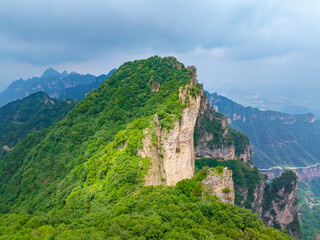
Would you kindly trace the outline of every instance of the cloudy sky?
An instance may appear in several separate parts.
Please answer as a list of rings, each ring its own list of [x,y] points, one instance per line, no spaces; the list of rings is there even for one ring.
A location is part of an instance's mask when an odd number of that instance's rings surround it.
[[[198,0],[112,0],[53,0],[0,0],[0,91],[15,79],[39,76],[48,67],[53,67],[59,70],[76,71],[82,73],[103,74],[126,61],[143,58],[153,55],[175,56],[186,65],[195,65],[198,70],[199,79],[210,92],[218,91],[223,94],[239,95],[254,99],[262,96],[280,101],[302,95],[301,101],[317,101],[318,90],[320,90],[320,13],[320,1],[316,0],[258,0]]]

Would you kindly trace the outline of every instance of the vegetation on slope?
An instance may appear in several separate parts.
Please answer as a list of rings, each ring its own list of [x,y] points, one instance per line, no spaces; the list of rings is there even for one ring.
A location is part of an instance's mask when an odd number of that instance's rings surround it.
[[[249,139],[244,134],[234,130],[227,127],[227,120],[224,115],[213,110],[210,106],[206,95],[203,95],[201,101],[201,107],[194,131],[194,145],[196,149],[196,155],[197,157],[208,154],[212,150],[217,149],[228,148],[233,145],[235,149],[235,154],[238,158],[242,154],[246,153],[246,151],[249,145]],[[251,159],[247,159],[251,164],[253,164]]]
[[[175,187],[157,186],[144,187],[144,177],[150,164],[150,160],[137,155],[138,148],[142,147],[143,130],[151,124],[154,114],[158,115],[161,126],[165,129],[170,129],[175,121],[179,119],[185,105],[179,101],[179,88],[189,83],[194,73],[172,58],[153,57],[148,59],[125,63],[108,79],[97,90],[92,92],[59,122],[48,129],[31,134],[23,141],[0,162],[0,196],[1,212],[0,233],[4,238],[37,239],[210,239],[238,239],[244,237],[266,239],[291,239],[288,235],[280,231],[265,227],[261,221],[247,210],[225,204],[214,198],[204,202],[201,198],[201,181],[205,175],[201,172],[192,179],[180,181]],[[160,86],[158,91],[154,91],[154,86]]]
[[[285,196],[287,196],[295,190],[294,188],[297,182],[297,175],[292,171],[285,171],[279,178],[275,178],[270,184],[264,184],[267,176],[260,174],[258,168],[251,168],[249,165],[238,160],[222,161],[218,161],[214,159],[200,159],[196,161],[196,167],[198,170],[204,167],[214,167],[223,166],[228,168],[233,171],[233,179],[235,187],[235,204],[239,206],[251,209],[255,212],[260,212],[260,206],[263,221],[267,222],[271,219],[264,217],[267,213],[276,214],[272,204],[274,203],[278,204],[281,209],[285,206],[286,202]],[[290,232],[298,236],[300,235],[300,226],[297,213],[292,222],[285,228]],[[256,195],[261,198],[261,205],[253,205]],[[277,229],[281,229],[281,227],[277,221],[273,219],[272,224]],[[262,185],[261,193],[257,192],[260,186],[258,185]]]
[[[8,150],[13,148],[16,144],[26,137],[29,133],[43,129],[62,119],[66,114],[69,111],[75,106],[75,101],[58,100],[50,98],[45,92],[37,92],[23,99],[12,102],[1,108],[0,109],[0,161],[4,156]],[[3,149],[7,147],[7,150]]]
[[[298,182],[298,189],[297,194],[299,201],[299,218],[301,225],[302,239],[307,240],[312,240],[317,232],[320,228],[320,221],[319,223],[320,215],[320,178],[316,178],[310,183]]]
[[[314,114],[296,115],[289,115],[284,113],[272,111],[263,111],[256,108],[245,107],[215,93],[216,94],[207,94],[211,105],[214,106],[231,121],[230,126],[238,131],[240,131],[247,135],[252,146],[253,154],[253,161],[258,168],[269,168],[275,166],[306,166],[318,163],[320,156],[320,126],[320,120],[314,121]]]
[[[233,179],[235,187],[234,186],[235,192],[235,203],[237,206],[244,207],[248,209],[252,209],[252,204],[254,200],[254,192],[263,179],[264,180],[266,176],[260,174],[257,168],[252,168],[247,164],[239,160],[223,161],[218,161],[214,159],[209,159],[200,159],[196,160],[196,169],[199,170],[206,166],[211,167],[216,167],[221,166],[228,167],[228,169],[232,170],[233,174]],[[248,190],[246,199],[245,200],[243,190]]]

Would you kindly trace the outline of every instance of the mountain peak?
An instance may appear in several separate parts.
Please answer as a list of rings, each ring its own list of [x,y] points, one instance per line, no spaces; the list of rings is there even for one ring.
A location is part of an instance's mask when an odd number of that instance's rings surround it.
[[[42,78],[48,78],[53,77],[62,78],[66,76],[67,74],[67,72],[65,71],[62,73],[60,73],[56,70],[51,67],[46,70],[44,72],[41,77]]]

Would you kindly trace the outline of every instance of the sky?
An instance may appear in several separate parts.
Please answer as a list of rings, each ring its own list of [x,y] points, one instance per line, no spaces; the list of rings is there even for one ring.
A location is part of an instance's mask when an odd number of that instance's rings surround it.
[[[119,66],[124,62],[156,55],[165,56],[174,56],[186,65],[195,65],[198,70],[198,78],[208,91],[222,94],[247,104],[256,105],[262,108],[290,108],[289,104],[308,108],[320,114],[320,98],[318,94],[320,87],[320,0],[258,0],[198,0],[113,0],[53,0],[0,0],[0,91],[4,90],[13,80],[41,75],[46,68],[52,67],[60,71],[66,70],[99,75]]]

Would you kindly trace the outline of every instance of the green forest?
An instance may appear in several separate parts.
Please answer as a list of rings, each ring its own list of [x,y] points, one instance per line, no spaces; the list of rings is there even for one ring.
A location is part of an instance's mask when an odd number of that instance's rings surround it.
[[[317,230],[320,229],[320,221],[319,223],[320,215],[320,178],[316,178],[309,183],[299,182],[298,187],[297,196],[299,200],[299,210],[300,218],[302,233],[302,239],[313,240]]]
[[[10,103],[5,106],[0,108],[0,161],[8,151],[1,147],[5,146],[9,149],[13,148],[16,144],[25,138],[28,134],[48,127],[60,120],[76,105],[76,101],[72,100],[58,100],[51,98],[44,92],[37,92],[21,100],[17,100]]]
[[[142,147],[143,131],[152,124],[153,116],[157,114],[162,129],[169,131],[173,126],[174,122],[180,119],[182,111],[189,103],[182,104],[179,100],[179,89],[190,83],[194,72],[186,68],[173,57],[162,58],[156,56],[148,59],[125,63],[96,90],[87,95],[85,99],[77,104],[64,118],[50,127],[30,134],[0,161],[0,239],[188,239],[292,239],[285,231],[267,227],[251,211],[223,203],[215,197],[202,196],[202,181],[206,171],[199,170],[193,178],[178,182],[176,186],[144,186],[144,178],[150,165],[150,159],[137,156],[138,149]],[[199,84],[188,89],[189,97],[194,97],[201,92]]]

